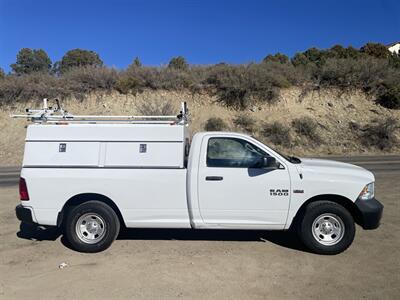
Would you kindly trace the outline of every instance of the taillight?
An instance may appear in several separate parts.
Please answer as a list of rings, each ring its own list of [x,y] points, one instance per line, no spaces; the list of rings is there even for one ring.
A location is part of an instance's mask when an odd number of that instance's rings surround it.
[[[27,201],[29,200],[29,196],[26,183],[24,178],[21,177],[19,182],[19,186],[20,200],[23,201]]]

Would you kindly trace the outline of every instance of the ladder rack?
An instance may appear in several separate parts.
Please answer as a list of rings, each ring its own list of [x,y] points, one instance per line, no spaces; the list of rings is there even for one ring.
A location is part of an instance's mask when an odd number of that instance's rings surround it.
[[[42,124],[45,123],[55,124],[78,123],[88,123],[92,124],[103,123],[117,123],[140,124],[155,124],[184,125],[188,124],[188,109],[185,101],[181,103],[181,110],[179,114],[175,116],[173,115],[167,116],[163,115],[159,116],[152,116],[148,115],[142,116],[136,116],[132,115],[124,116],[88,115],[74,115],[69,113],[61,107],[58,99],[55,99],[56,104],[55,108],[48,106],[48,100],[46,97],[43,101],[43,105],[42,109],[26,109],[26,114],[14,114],[10,116],[13,118],[25,118],[29,121]]]

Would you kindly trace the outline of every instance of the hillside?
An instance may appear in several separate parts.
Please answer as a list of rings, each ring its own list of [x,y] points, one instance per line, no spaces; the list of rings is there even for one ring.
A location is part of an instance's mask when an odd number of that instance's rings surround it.
[[[298,87],[280,89],[273,103],[259,102],[243,110],[238,110],[227,106],[209,93],[203,93],[186,90],[179,91],[153,90],[145,90],[135,95],[116,92],[97,92],[89,94],[83,101],[69,98],[63,100],[64,107],[73,114],[142,114],[144,109],[156,111],[160,109],[178,111],[180,102],[187,101],[190,111],[192,133],[202,131],[210,118],[221,118],[208,123],[208,128],[218,128],[252,134],[269,145],[287,153],[299,155],[400,153],[400,134],[398,124],[400,117],[400,110],[391,110],[375,103],[372,97],[358,89],[347,90],[330,88],[305,91]],[[0,115],[0,165],[21,165],[26,121],[8,118],[10,113],[22,112],[27,107],[37,107],[41,104],[40,100],[25,103],[17,102],[1,106]]]

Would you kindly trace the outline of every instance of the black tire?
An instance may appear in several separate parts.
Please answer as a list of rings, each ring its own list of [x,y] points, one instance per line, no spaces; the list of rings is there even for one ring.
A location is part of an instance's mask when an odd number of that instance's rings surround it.
[[[306,247],[315,253],[320,254],[332,255],[340,253],[346,250],[353,242],[355,234],[355,226],[353,217],[346,208],[332,201],[318,201],[309,204],[305,210],[297,225],[297,231],[300,239]],[[319,229],[328,230],[318,235]],[[335,227],[335,233],[332,233],[328,231]],[[343,232],[336,228],[344,228],[344,232]],[[341,232],[341,234],[336,234],[336,232]],[[333,244],[326,244],[330,242]],[[323,234],[327,232],[327,235]]]
[[[104,203],[99,201],[93,200],[81,204],[72,208],[68,212],[64,224],[64,235],[71,247],[76,251],[89,253],[100,252],[108,248],[116,238],[118,236],[120,228],[120,223],[117,215],[111,207]],[[76,229],[78,220],[82,225],[83,230]],[[90,230],[86,230],[85,224],[92,223]],[[94,237],[91,239],[87,237],[88,234]],[[90,241],[86,243],[83,239]]]

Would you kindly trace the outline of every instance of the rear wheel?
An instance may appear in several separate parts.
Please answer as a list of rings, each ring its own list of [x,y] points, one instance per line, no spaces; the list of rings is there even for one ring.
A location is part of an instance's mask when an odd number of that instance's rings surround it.
[[[103,202],[93,200],[95,201],[89,201],[72,208],[67,214],[66,220],[64,226],[64,233],[67,240],[73,249],[82,252],[99,252],[108,248],[116,238],[118,236],[120,225],[118,217],[113,209]]]
[[[303,243],[312,251],[319,254],[337,254],[344,251],[350,246],[354,239],[355,233],[355,226],[353,218],[346,208],[336,203],[329,201],[320,201],[309,204],[306,208],[304,214],[298,225],[298,234]]]

